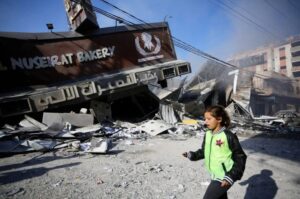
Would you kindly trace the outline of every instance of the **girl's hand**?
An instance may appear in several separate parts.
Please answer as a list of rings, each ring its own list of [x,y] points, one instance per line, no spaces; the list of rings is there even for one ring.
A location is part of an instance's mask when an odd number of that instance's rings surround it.
[[[221,187],[230,187],[232,185],[230,183],[225,180],[224,179],[221,183]]]
[[[187,157],[187,152],[183,152],[185,153],[181,154],[185,157]]]

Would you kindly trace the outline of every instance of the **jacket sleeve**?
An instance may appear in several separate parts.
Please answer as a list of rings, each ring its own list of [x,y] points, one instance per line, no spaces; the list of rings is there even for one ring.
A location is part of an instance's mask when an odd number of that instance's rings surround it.
[[[187,155],[187,156],[191,161],[195,161],[203,159],[204,157],[205,141],[205,136],[204,136],[201,148],[196,151],[189,151]]]
[[[226,132],[228,140],[230,150],[232,151],[232,158],[234,162],[232,169],[225,174],[227,175],[223,178],[228,181],[232,184],[234,181],[239,180],[242,178],[245,169],[246,161],[247,157],[241,146],[237,136],[234,134],[230,132]],[[231,182],[229,181],[232,180]]]

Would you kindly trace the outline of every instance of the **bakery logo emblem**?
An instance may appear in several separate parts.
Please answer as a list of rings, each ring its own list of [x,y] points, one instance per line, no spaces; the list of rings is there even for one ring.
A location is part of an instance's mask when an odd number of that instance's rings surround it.
[[[154,35],[154,40],[151,34],[144,32],[143,32],[140,37],[138,35],[135,39],[135,45],[137,50],[141,55],[145,57],[146,58],[138,59],[138,62],[143,62],[151,60],[163,58],[163,55],[156,55],[160,52],[161,48],[161,43],[158,37]],[[140,38],[141,36],[141,40],[140,42]]]

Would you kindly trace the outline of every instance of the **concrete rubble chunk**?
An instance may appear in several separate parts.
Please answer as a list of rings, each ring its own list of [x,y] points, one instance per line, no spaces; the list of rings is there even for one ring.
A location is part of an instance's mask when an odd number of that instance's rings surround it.
[[[48,125],[49,126],[53,125],[55,123],[61,124],[65,124],[67,122],[71,124],[72,125],[79,127],[89,126],[93,124],[94,120],[94,116],[92,114],[78,113],[80,114],[74,113],[58,113],[44,112],[42,121],[43,123]]]
[[[172,128],[172,126],[164,121],[162,120],[149,120],[149,121],[139,126],[140,130],[144,131],[149,134],[153,136],[155,136],[164,132],[171,128]]]
[[[29,121],[30,120],[24,119],[20,121],[19,124],[21,127],[29,128],[32,127],[37,127]]]
[[[109,139],[97,138],[93,138],[91,141],[90,151],[89,149],[88,152],[93,153],[106,153],[111,149],[112,145],[112,141]]]
[[[25,119],[27,120],[35,126],[38,127],[43,131],[47,129],[48,127],[48,126],[42,123],[27,115],[25,115]]]
[[[12,130],[3,130],[6,134],[7,135],[14,135],[23,134],[31,132],[39,132],[40,130],[40,128],[38,127],[35,126],[31,127],[23,127],[18,129]]]
[[[178,120],[175,114],[175,112],[171,104],[168,104],[160,103],[159,108],[159,114],[162,119],[168,123],[172,124],[176,124],[174,123],[178,122]]]
[[[95,124],[93,125],[87,126],[80,128],[78,128],[69,132],[72,134],[81,133],[84,133],[93,132],[98,130],[103,126],[99,124]]]

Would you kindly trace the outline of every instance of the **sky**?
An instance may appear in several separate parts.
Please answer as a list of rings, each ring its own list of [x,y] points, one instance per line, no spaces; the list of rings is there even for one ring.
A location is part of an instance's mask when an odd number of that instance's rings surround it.
[[[173,36],[191,45],[200,50],[220,59],[227,60],[236,53],[257,48],[274,42],[283,41],[288,37],[296,35],[300,35],[300,0],[106,0],[116,6],[149,23],[167,21]],[[0,0],[0,31],[9,32],[47,32],[46,23],[53,23],[54,27],[54,31],[61,32],[70,30],[69,28],[63,0]],[[200,70],[201,64],[205,59],[176,47],[177,58],[191,62],[193,72]],[[92,0],[93,5],[106,11],[114,14],[134,23],[139,22],[99,0]],[[102,27],[106,27],[115,26],[115,21],[97,13],[98,24]]]

